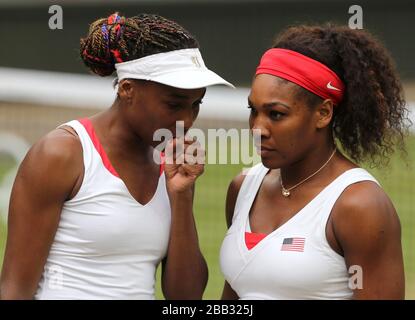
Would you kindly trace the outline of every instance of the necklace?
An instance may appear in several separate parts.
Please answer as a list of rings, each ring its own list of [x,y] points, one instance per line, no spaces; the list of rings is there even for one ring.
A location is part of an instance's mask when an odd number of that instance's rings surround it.
[[[282,195],[285,197],[289,197],[291,193],[289,192],[292,190],[308,180],[314,176],[322,170],[330,161],[336,152],[337,149],[335,148],[333,152],[327,161],[315,172],[306,178],[295,185],[287,189],[285,188],[283,184],[282,178],[280,175],[280,182],[282,191]]]

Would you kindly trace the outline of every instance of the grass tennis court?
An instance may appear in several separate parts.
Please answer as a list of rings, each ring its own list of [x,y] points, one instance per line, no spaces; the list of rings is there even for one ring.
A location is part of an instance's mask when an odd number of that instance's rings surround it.
[[[208,165],[205,170],[205,174],[199,179],[196,189],[195,210],[201,247],[209,266],[209,279],[204,299],[220,299],[223,284],[223,277],[220,271],[218,257],[221,243],[226,230],[224,212],[226,191],[229,183],[234,176],[240,172],[242,167],[237,165]],[[414,185],[415,177],[415,168],[407,165],[395,154],[388,168],[379,170],[370,170],[379,181],[390,196],[400,216],[402,227],[402,235],[406,276],[406,295],[408,299],[415,299],[415,218],[414,214],[415,202],[415,189]],[[410,137],[408,141],[408,163],[414,163],[415,155],[415,137]],[[2,262],[5,237],[5,225],[0,222],[0,266]],[[5,170],[11,165],[0,162],[0,183]],[[160,277],[158,271],[157,278],[157,298],[162,299],[159,281]]]

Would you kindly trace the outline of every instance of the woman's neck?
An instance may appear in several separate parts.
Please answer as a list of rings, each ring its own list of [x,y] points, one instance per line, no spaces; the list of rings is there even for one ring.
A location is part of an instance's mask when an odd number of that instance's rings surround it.
[[[101,143],[108,146],[113,153],[128,155],[134,154],[135,157],[142,158],[143,161],[147,161],[150,157],[148,155],[152,152],[153,148],[142,140],[130,127],[127,121],[123,118],[118,105],[114,104],[111,108],[98,114],[91,118],[98,136],[102,139]]]
[[[318,172],[314,177],[320,176],[332,163],[337,154],[332,155],[335,149],[335,145],[332,143],[326,143],[316,147],[312,148],[307,154],[297,161],[289,166],[280,169],[282,181],[284,182],[285,189],[291,187]]]

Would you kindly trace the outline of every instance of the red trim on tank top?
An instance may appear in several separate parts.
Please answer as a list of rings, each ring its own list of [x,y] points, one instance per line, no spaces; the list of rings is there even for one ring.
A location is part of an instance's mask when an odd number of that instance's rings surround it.
[[[105,167],[110,173],[119,178],[120,176],[112,165],[109,159],[98,138],[94,129],[91,121],[87,118],[77,120],[84,126],[95,148],[99,154]]]
[[[160,155],[161,162],[160,167],[160,176],[161,176],[164,170],[165,164],[165,153],[162,151]]]
[[[112,165],[109,159],[98,138],[94,129],[91,121],[87,118],[83,118],[78,120],[84,127],[86,130],[95,148],[99,154],[105,167],[110,173],[119,178],[120,178],[120,176]],[[160,176],[161,176],[164,170],[164,166],[165,158],[164,152],[162,152],[161,155]]]
[[[267,236],[267,234],[259,233],[257,233],[245,232],[245,243],[248,249],[249,250],[250,250],[254,247],[262,240]]]

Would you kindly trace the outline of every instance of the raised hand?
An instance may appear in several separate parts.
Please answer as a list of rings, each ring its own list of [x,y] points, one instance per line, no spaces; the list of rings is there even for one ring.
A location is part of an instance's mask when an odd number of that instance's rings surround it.
[[[180,193],[192,190],[195,180],[204,172],[205,155],[205,151],[199,142],[192,138],[184,137],[177,137],[168,142],[165,153],[165,163],[164,170],[166,178],[166,183],[169,194],[176,193]]]

